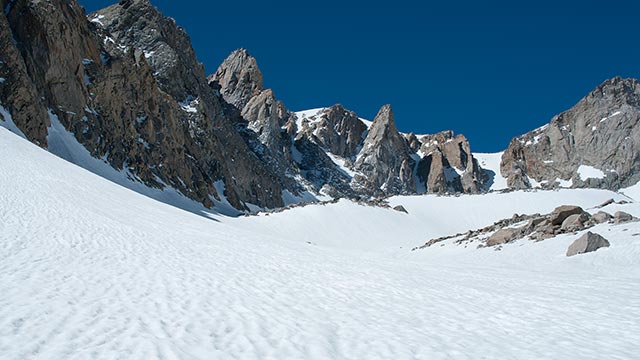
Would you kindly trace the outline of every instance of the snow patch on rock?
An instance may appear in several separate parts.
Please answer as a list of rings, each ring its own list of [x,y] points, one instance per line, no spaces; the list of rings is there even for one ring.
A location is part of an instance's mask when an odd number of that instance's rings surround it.
[[[577,170],[577,172],[581,180],[586,181],[586,180],[591,178],[596,179],[602,179],[606,176],[604,172],[594,167],[586,165],[580,165]]]

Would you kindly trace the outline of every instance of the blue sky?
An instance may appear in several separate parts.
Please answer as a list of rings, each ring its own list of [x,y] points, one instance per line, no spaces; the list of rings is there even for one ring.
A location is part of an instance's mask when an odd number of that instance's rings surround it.
[[[512,2],[457,2],[449,4],[421,4],[400,0],[381,4],[330,0],[319,2],[267,1],[192,1],[150,0],[166,15],[174,18],[189,34],[199,59],[211,74],[232,50],[243,47],[256,57],[265,79],[265,86],[271,88],[291,111],[340,104],[372,120],[380,106],[389,102],[395,111],[397,126],[404,132],[429,133],[450,129],[469,137],[473,152],[499,151],[506,147],[511,138],[548,122],[552,116],[570,107],[604,80],[613,76],[640,77],[640,48],[639,43],[640,6],[632,2]],[[107,6],[115,1],[79,0],[90,11]]]

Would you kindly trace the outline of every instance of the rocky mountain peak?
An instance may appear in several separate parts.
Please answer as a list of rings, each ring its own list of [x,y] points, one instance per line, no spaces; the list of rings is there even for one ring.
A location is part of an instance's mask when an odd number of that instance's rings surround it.
[[[618,76],[614,78],[606,80],[590,93],[587,99],[601,99],[610,101],[613,103],[626,103],[633,106],[640,106],[640,86],[637,79],[629,78],[622,78]]]
[[[368,140],[375,141],[375,139],[380,139],[384,138],[389,135],[399,134],[398,130],[395,123],[394,113],[389,103],[381,107],[376,116],[369,130]]]
[[[183,29],[177,25],[174,19],[165,16],[147,0],[125,0],[88,15],[89,21],[106,32],[104,40],[106,44],[114,43],[112,52],[132,49],[136,57],[144,58],[153,70],[154,77],[158,82],[162,90],[168,93],[178,102],[189,101],[210,91],[207,85],[204,67],[198,61],[189,37]]]
[[[320,114],[317,114],[318,120],[310,124],[306,129],[306,131],[312,140],[332,153],[346,159],[352,159],[357,153],[362,143],[367,127],[354,112],[346,109],[341,104],[337,104],[323,110]]]
[[[504,153],[501,165],[501,172],[508,180],[508,185],[513,188],[525,188],[534,186],[549,187],[601,187],[615,190],[634,184],[640,180],[640,91],[640,87],[637,80],[617,77],[605,81],[597,87],[570,109],[556,116],[546,125],[513,139]]]
[[[119,1],[118,5],[126,9],[130,8],[132,6],[152,6],[149,0],[123,0]]]
[[[381,190],[388,193],[403,193],[414,192],[416,188],[413,172],[415,161],[410,155],[408,146],[404,138],[398,131],[395,123],[393,111],[388,103],[380,109],[374,120],[354,165],[355,169],[366,175],[367,179],[359,177],[354,179],[362,187]]]
[[[243,49],[238,49],[233,52],[224,60],[215,73],[208,78],[210,84],[214,89],[218,90],[225,100],[239,109],[243,109],[252,97],[257,95],[264,90],[263,81],[263,76],[257,64],[256,59],[249,54],[247,50]]]

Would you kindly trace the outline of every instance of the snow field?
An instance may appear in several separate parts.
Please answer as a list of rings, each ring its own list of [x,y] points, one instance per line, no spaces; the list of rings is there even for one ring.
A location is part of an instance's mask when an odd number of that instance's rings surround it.
[[[640,295],[639,239],[637,224],[603,226],[597,231],[610,231],[611,248],[572,258],[563,257],[569,239],[551,239],[542,243],[516,242],[499,251],[449,246],[414,252],[405,247],[421,245],[433,235],[481,226],[516,212],[544,211],[566,201],[589,207],[618,194],[597,190],[493,194],[482,196],[393,198],[390,205],[403,204],[410,214],[341,202],[325,206],[310,206],[268,216],[208,219],[161,203],[115,184],[60,159],[0,127],[0,359],[208,359],[212,358],[403,359],[547,359],[570,358],[593,359],[631,359],[636,356],[640,330]],[[636,203],[617,206],[640,216]]]

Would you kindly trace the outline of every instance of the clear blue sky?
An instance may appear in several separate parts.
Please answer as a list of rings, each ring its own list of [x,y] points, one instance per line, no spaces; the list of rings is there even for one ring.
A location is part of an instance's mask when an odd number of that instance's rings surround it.
[[[256,57],[264,75],[266,88],[270,86],[290,110],[300,110],[340,103],[364,117],[372,119],[381,105],[391,103],[399,129],[404,132],[431,133],[447,129],[464,134],[470,139],[472,150],[478,152],[498,151],[506,148],[511,138],[548,122],[552,116],[570,107],[605,79],[618,75],[625,77],[640,77],[640,6],[633,2],[600,1],[592,4],[588,1],[484,2],[475,1],[433,5],[402,0],[388,1],[383,5],[367,2],[329,0],[317,2],[283,1],[200,1],[150,0],[166,15],[174,18],[189,34],[199,59],[210,74],[232,50],[243,47]],[[100,0],[79,0],[89,12],[116,2]]]

